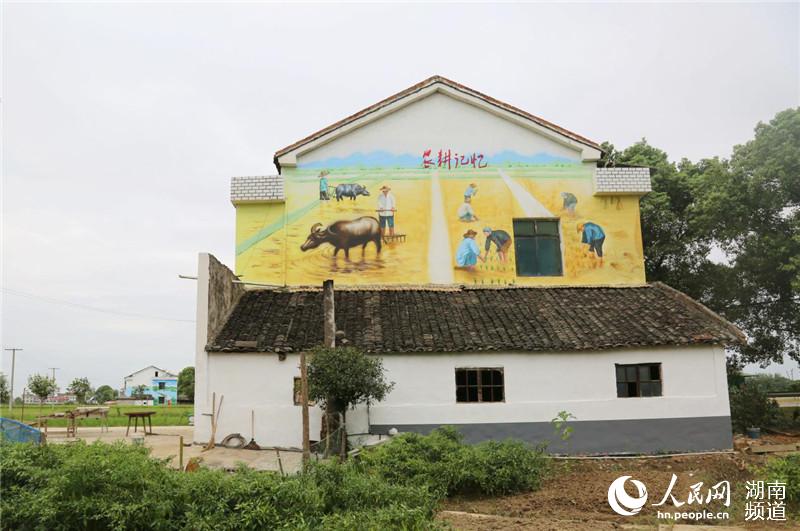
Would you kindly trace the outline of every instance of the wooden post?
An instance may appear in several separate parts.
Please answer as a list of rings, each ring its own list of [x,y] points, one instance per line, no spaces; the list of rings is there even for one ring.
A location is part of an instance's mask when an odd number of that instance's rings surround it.
[[[329,418],[330,420],[330,414],[326,411],[324,416],[325,428],[325,435],[326,433],[325,441],[325,445],[324,458],[328,458],[330,454],[330,439],[331,435]]]
[[[336,332],[335,319],[334,296],[334,285],[333,280],[329,279],[324,281],[323,286],[323,299],[324,321],[324,346],[328,348],[335,348],[335,336]]]
[[[303,452],[302,456],[303,466],[304,470],[308,466],[310,459],[310,432],[309,417],[308,394],[308,387],[306,353],[302,350],[300,354],[301,384],[302,427],[302,448]]]
[[[340,443],[340,461],[344,462],[346,458],[347,448],[347,440],[346,423],[345,418],[343,414],[339,413],[340,432],[341,436]]]
[[[179,439],[179,468],[182,472],[183,470],[183,463],[184,443],[184,438],[182,434]]]

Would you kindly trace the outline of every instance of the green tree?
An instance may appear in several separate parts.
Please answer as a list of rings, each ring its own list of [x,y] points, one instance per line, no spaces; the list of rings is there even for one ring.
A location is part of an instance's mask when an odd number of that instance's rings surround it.
[[[92,388],[87,377],[75,378],[68,387],[68,391],[76,396],[79,403],[85,404],[88,396],[92,395]]]
[[[111,387],[107,385],[100,385],[95,391],[93,397],[99,404],[103,404],[117,397],[117,392]]]
[[[313,352],[307,369],[309,388],[309,398],[316,401],[325,408],[327,414],[332,416],[335,423],[336,414],[341,413],[344,422],[341,428],[346,429],[346,411],[360,402],[368,404],[383,400],[395,384],[386,380],[381,358],[370,356],[353,347],[331,348],[318,347]]]
[[[178,378],[178,389],[177,393],[180,400],[184,400],[193,401],[194,397],[195,379],[195,368],[191,366],[190,367],[186,367],[180,371]]]
[[[684,159],[677,164],[670,162],[666,153],[643,140],[622,151],[617,151],[612,144],[606,143],[603,164],[643,165],[651,168],[653,191],[640,200],[647,281],[662,281],[690,295],[743,329],[749,338],[747,346],[732,349],[738,363],[755,362],[765,365],[781,361],[785,355],[800,361],[800,108],[780,112],[769,124],[757,124],[754,139],[735,148],[730,160],[711,158],[694,163]],[[724,255],[724,259],[711,259],[715,255]]]
[[[147,396],[148,387],[145,385],[138,385],[138,386],[133,387],[131,396],[139,399],[143,398]]]
[[[28,379],[28,388],[40,401],[40,408],[46,398],[55,392],[56,388],[55,380],[46,376],[39,374],[33,374]]]
[[[0,372],[0,404],[9,403],[10,395],[7,378],[6,378],[5,374]]]
[[[735,147],[727,171],[708,174],[696,196],[698,223],[707,229],[710,235],[726,255],[726,264],[715,271],[713,288],[706,299],[710,306],[743,328],[749,336],[749,344],[738,352],[745,361],[765,364],[782,361],[785,355],[800,361],[800,108],[781,111],[768,123],[758,123],[753,140]]]

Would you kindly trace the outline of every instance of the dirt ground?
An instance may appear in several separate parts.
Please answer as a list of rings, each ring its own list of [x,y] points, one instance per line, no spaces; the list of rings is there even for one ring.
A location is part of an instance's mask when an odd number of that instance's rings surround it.
[[[572,460],[555,460],[555,471],[537,492],[500,497],[475,499],[461,498],[447,500],[439,517],[456,529],[471,530],[549,530],[640,529],[690,529],[696,531],[706,526],[715,530],[732,529],[800,529],[796,515],[787,510],[787,519],[795,522],[756,524],[744,521],[743,509],[746,497],[746,481],[757,478],[757,471],[769,457],[738,451],[730,453],[667,457]],[[703,505],[686,505],[691,486],[703,481],[702,492],[721,481],[729,480],[731,488],[731,503],[729,520],[671,523],[657,518],[656,511],[671,512],[677,510],[670,499],[661,508],[650,505],[661,502],[675,473],[678,477],[671,493],[684,504],[679,511],[698,511],[704,508],[714,512],[726,509],[720,500]],[[647,487],[648,501],[640,514],[632,517],[618,515],[608,506],[608,488],[613,481],[624,474],[643,482]],[[783,444],[800,441],[800,437],[769,436],[757,444]],[[631,488],[625,490],[632,495],[636,494]]]
[[[193,431],[192,426],[153,426],[153,435],[142,436],[141,427],[138,432],[134,432],[132,427],[127,437],[125,427],[110,427],[106,433],[95,427],[78,429],[78,438],[89,443],[99,440],[106,442],[123,441],[133,444],[141,439],[143,445],[151,449],[151,456],[159,458],[169,458],[171,466],[178,467],[180,444],[180,436],[184,436],[184,467],[191,458],[199,458],[201,466],[234,470],[241,463],[258,470],[282,471],[286,473],[293,473],[299,470],[302,464],[300,452],[294,451],[269,449],[257,451],[217,447],[204,453],[202,446],[191,444]],[[63,430],[50,429],[47,439],[48,443],[58,444],[71,442],[78,439],[67,439]]]

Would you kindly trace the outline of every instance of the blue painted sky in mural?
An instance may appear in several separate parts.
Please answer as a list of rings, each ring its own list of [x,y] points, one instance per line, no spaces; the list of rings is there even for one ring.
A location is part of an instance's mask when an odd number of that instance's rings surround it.
[[[379,168],[422,168],[422,155],[394,154],[387,151],[374,151],[367,153],[357,152],[345,157],[332,157],[318,161],[297,164],[300,169],[330,169],[362,167]],[[545,165],[554,164],[578,164],[580,159],[557,156],[544,152],[528,155],[523,155],[511,150],[506,150],[495,154],[486,156],[489,165],[502,166],[513,164]]]

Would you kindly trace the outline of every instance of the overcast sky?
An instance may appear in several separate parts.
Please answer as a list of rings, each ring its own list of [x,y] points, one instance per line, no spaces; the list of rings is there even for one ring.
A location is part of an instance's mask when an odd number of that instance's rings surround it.
[[[20,392],[30,374],[56,367],[57,382],[64,388],[74,377],[88,376],[92,383],[121,387],[123,376],[150,364],[176,371],[194,362],[195,281],[177,279],[178,274],[195,274],[197,252],[209,251],[231,266],[234,255],[234,210],[228,200],[229,177],[273,173],[272,154],[279,148],[429,76],[441,74],[591,138],[624,147],[645,136],[676,159],[729,155],[733,145],[748,140],[756,123],[800,102],[799,4],[436,5],[112,4],[5,4],[3,10],[2,346],[24,348],[17,356],[16,391]],[[2,371],[10,373],[10,356],[4,352]]]

